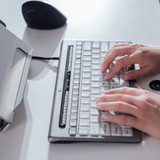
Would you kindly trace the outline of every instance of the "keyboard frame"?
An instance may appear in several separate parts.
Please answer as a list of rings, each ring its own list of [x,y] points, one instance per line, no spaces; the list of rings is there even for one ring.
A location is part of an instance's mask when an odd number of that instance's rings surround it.
[[[63,97],[65,78],[66,80],[66,60],[69,54],[73,53],[73,63],[71,64],[74,64],[75,58],[74,59],[75,53],[75,49],[74,47],[70,50],[68,50],[68,46],[74,46],[75,46],[77,41],[75,40],[65,40],[61,43],[60,54],[60,61],[58,67],[58,71],[57,75],[56,84],[54,95],[53,104],[51,115],[50,125],[48,138],[49,142],[53,143],[78,142],[114,142],[133,143],[137,143],[141,142],[142,138],[142,136],[141,131],[138,130],[133,128],[133,137],[129,137],[109,136],[105,137],[97,136],[89,136],[91,135],[86,136],[82,136],[78,135],[74,136],[70,136],[68,133],[70,115],[72,90],[69,90],[69,95],[67,107],[67,113],[66,124],[65,126],[61,128],[59,127],[60,123],[59,119],[60,119],[62,111],[63,110],[61,105]],[[71,84],[73,83],[73,74],[71,74],[69,78],[70,78],[70,84],[67,84],[67,87],[72,88]],[[133,87],[135,83],[135,81],[129,81],[129,86]],[[74,69],[71,65],[71,73],[73,73]],[[77,40],[80,41],[82,40]],[[103,41],[98,41],[101,42]],[[110,42],[112,41],[107,41]]]

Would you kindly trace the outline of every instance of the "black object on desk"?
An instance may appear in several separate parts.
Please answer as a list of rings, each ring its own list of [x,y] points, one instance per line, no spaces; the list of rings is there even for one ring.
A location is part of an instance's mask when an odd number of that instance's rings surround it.
[[[54,7],[46,3],[38,1],[28,1],[22,5],[22,13],[25,20],[28,26],[28,27],[36,29],[54,29],[64,26],[66,22],[66,17],[59,11]]]

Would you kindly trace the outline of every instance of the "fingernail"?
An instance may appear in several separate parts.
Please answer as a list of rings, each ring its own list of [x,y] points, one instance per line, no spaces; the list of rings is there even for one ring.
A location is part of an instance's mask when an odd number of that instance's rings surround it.
[[[97,96],[95,99],[96,102],[99,102],[101,98],[101,96]]]
[[[104,69],[103,63],[102,62],[100,70],[103,71]]]
[[[96,105],[99,110],[101,108],[101,104],[97,103]]]
[[[109,120],[108,115],[104,114],[103,116],[102,114],[102,118],[105,120],[108,120],[108,118]]]
[[[107,74],[104,79],[107,80],[111,79],[110,78],[110,75],[108,74]]]

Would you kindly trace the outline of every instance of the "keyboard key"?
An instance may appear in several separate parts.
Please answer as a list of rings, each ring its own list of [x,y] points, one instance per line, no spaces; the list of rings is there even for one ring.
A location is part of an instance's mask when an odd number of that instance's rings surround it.
[[[79,64],[75,64],[75,68],[80,69],[81,65]]]
[[[74,73],[79,74],[80,74],[80,69],[75,68]]]
[[[77,118],[77,113],[72,113],[71,116],[71,120],[76,120]]]
[[[86,41],[84,44],[84,50],[91,50],[91,42],[90,41]]]
[[[90,91],[82,91],[81,96],[84,97],[90,97]]]
[[[100,59],[100,54],[94,54],[93,52],[92,57],[93,58],[94,58],[97,59],[95,58]]]
[[[79,135],[82,136],[88,136],[89,132],[89,127],[79,127]]]
[[[93,56],[93,55],[98,54],[100,57],[100,50],[98,49],[92,49],[92,58]]]
[[[91,101],[95,101],[96,96],[100,95],[98,94],[92,94],[91,97]]]
[[[80,54],[82,53],[77,53],[76,56],[76,58],[80,59],[82,55]]]
[[[123,136],[132,137],[133,135],[133,129],[131,128],[122,128],[122,132]]]
[[[78,101],[79,98],[78,95],[73,95],[72,98],[73,101]]]
[[[91,77],[91,80],[94,81],[98,81],[98,83],[101,79],[100,76],[95,76],[95,75]]]
[[[94,75],[99,76],[101,72],[99,71],[101,70],[92,70],[92,75]]]
[[[91,56],[91,51],[84,51],[83,55],[86,56]]]
[[[108,43],[106,42],[101,42],[101,51],[103,52],[107,52],[109,50],[108,47]]]
[[[90,116],[90,122],[93,123],[99,123],[99,116]]]
[[[80,59],[76,59],[75,63],[77,64],[81,64],[81,60]]]
[[[91,101],[91,108],[96,108],[96,104],[95,100],[93,101]]]
[[[91,72],[91,67],[83,67],[83,72]]]
[[[80,118],[83,119],[89,119],[90,117],[90,112],[85,112],[81,111],[80,114]]]
[[[110,86],[110,81],[107,80],[103,80],[102,82],[102,86]]]
[[[93,70],[99,70],[100,68],[100,66],[96,64],[93,64],[92,67]]]
[[[76,84],[79,84],[80,83],[80,79],[78,78],[73,80],[75,81],[72,83]]]
[[[90,78],[91,77],[91,73],[84,72],[82,75],[83,78]]]
[[[89,119],[80,119],[79,125],[82,126],[89,126],[90,124],[90,123]]]
[[[91,80],[86,78],[87,79],[82,79],[82,84],[85,84],[89,85],[91,82]]]
[[[77,41],[76,44],[82,46],[83,42],[81,41]]]
[[[80,55],[81,58],[82,52],[81,48],[77,48],[76,52],[76,56],[79,55]]]
[[[124,75],[120,74],[120,86],[122,87],[126,87],[124,86],[129,87],[129,84],[127,80],[126,82],[123,78],[123,76]]]
[[[78,101],[72,101],[72,107],[78,107]]]
[[[72,127],[76,127],[77,125],[77,121],[72,119],[71,118],[70,125]]]
[[[99,115],[99,111],[97,109],[93,108],[91,108],[91,115],[99,116],[97,115]]]
[[[112,49],[113,46],[117,44],[116,42],[110,42],[109,45],[109,49]]]
[[[85,61],[91,61],[91,56],[84,56],[83,59]]]
[[[81,98],[81,104],[90,104],[90,98]]]
[[[73,113],[77,113],[78,111],[78,107],[72,107],[71,110],[71,115]]]
[[[111,89],[111,86],[102,86],[101,89],[102,94],[103,93],[108,90]]]
[[[110,136],[111,134],[110,123],[105,121],[101,122],[101,135],[104,136]]]
[[[92,57],[92,64],[100,64],[100,59],[97,59]]]
[[[74,79],[80,79],[80,74],[79,73],[75,73],[74,75]]]
[[[100,88],[101,82],[92,82],[91,86],[93,87],[91,88]]]
[[[69,135],[71,136],[75,136],[76,134],[76,128],[72,127],[69,129]]]
[[[86,111],[86,112],[90,110],[90,105],[81,104],[81,111]]]
[[[90,90],[90,85],[87,85],[82,83],[82,90]]]
[[[100,129],[99,124],[90,124],[90,135],[93,136],[98,136],[100,134],[99,131]]]
[[[110,81],[111,85],[115,85],[119,86],[120,82],[119,78],[116,76],[117,77],[113,77]]]
[[[90,66],[89,67],[91,66],[91,62],[89,61],[84,61],[83,64],[83,66],[88,66],[86,67]]]
[[[94,94],[99,95],[100,93],[100,89],[99,88],[95,88],[91,90],[91,93]]]
[[[111,132],[112,136],[121,136],[122,134],[122,129],[120,125],[118,124],[116,124],[112,123],[111,126]]]
[[[92,45],[93,48],[99,48],[100,47],[100,43],[95,41],[94,41]]]
[[[104,58],[106,54],[107,53],[101,53],[101,58]]]

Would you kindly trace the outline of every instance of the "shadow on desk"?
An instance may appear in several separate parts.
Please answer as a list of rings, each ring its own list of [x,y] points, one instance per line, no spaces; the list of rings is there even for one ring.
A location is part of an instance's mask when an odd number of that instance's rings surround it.
[[[0,159],[3,160],[20,159],[21,156],[27,153],[28,139],[29,139],[32,126],[30,125],[32,124],[31,122],[29,126],[28,123],[32,121],[31,115],[29,115],[30,113],[27,100],[24,98],[18,107],[16,108],[12,123],[7,130],[2,133],[0,133]],[[24,142],[24,139],[27,143],[24,144],[27,146],[23,146]],[[24,97],[25,97],[27,91],[28,90],[26,86],[26,91]],[[28,122],[28,115],[30,120]],[[24,152],[23,154],[22,152],[22,147]],[[26,148],[26,150],[23,149]]]
[[[60,43],[62,40],[64,36],[65,32],[67,28],[67,25],[57,29],[51,30],[41,30],[33,29],[26,27],[24,34],[23,39],[30,47],[34,49],[34,53],[33,54],[34,56],[45,57],[58,57],[59,55]],[[32,79],[40,75],[40,73],[45,69],[45,65],[47,68],[54,69],[50,67],[56,62],[54,61],[50,61],[36,60],[32,60],[28,78],[31,79]],[[40,77],[44,77],[44,74],[43,76]]]
[[[160,140],[147,135],[144,135],[144,140],[140,143],[80,143],[60,144],[50,144],[49,149],[48,156],[48,160],[65,160],[63,159],[72,160],[110,160],[108,159],[115,160],[133,160],[137,159],[146,160],[151,160],[151,159],[155,160],[159,160],[159,156],[155,156],[159,153],[159,148]]]

